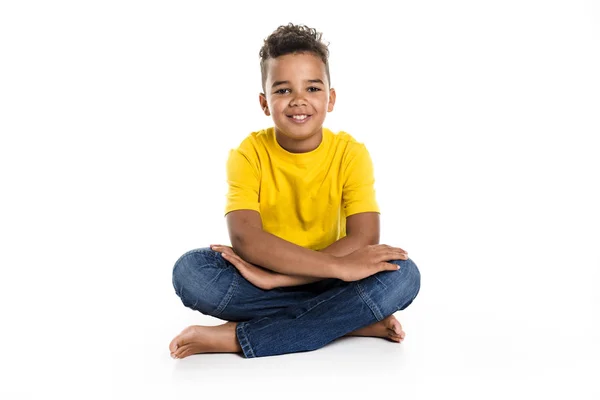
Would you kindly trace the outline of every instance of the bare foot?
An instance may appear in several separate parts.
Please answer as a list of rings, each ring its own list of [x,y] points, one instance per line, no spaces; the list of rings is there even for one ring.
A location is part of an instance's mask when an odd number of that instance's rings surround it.
[[[346,335],[347,336],[358,336],[381,337],[400,343],[404,340],[406,333],[404,332],[400,323],[392,314],[384,319],[366,327],[361,328]]]
[[[241,352],[241,348],[237,340],[236,333],[236,328],[237,324],[233,322],[228,322],[218,326],[191,326],[185,329],[177,336],[172,341],[169,346],[172,358],[184,358],[191,355],[201,353],[232,353]]]

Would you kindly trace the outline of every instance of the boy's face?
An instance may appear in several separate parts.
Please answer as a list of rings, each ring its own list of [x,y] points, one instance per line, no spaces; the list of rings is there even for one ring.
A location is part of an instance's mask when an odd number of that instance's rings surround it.
[[[272,116],[276,130],[279,143],[289,151],[303,152],[312,150],[320,144],[321,140],[322,127],[327,113],[332,111],[335,103],[335,90],[329,87],[324,63],[319,57],[311,53],[298,53],[285,55],[267,61],[267,75],[265,85],[265,93],[261,93],[259,97],[261,106],[266,116]]]

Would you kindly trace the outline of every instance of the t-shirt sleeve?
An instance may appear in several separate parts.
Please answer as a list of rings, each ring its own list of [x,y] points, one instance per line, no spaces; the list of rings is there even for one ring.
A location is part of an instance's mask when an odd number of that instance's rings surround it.
[[[342,203],[346,216],[364,212],[380,212],[378,204],[376,200],[374,185],[374,173],[372,161],[369,153],[364,144],[357,144],[349,155],[346,169],[344,186],[342,192]]]
[[[231,150],[228,158],[226,170],[228,189],[226,199],[225,214],[235,210],[245,209],[254,210],[260,212],[259,199],[259,172],[248,156],[238,149]]]

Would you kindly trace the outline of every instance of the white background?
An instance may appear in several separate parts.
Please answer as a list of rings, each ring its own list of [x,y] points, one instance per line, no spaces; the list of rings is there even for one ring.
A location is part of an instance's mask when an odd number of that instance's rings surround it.
[[[169,398],[212,395],[248,398],[319,398],[352,394],[393,398],[599,398],[600,344],[600,172],[600,5],[593,1],[519,1],[320,2],[249,1],[245,2],[156,1],[52,2],[7,1],[0,4],[0,266],[1,342],[0,397],[7,399],[46,398]],[[178,361],[169,359],[167,344],[186,325],[220,323],[183,307],[170,285],[172,264],[185,250],[229,241],[224,219],[225,163],[228,152],[251,132],[272,124],[259,109],[260,75],[257,55],[264,38],[282,23],[305,23],[322,31],[330,46],[332,83],[338,94],[337,106],[325,122],[333,130],[345,130],[367,145],[375,164],[377,196],[382,210],[382,242],[406,248],[422,271],[422,291],[410,308],[397,314],[408,334],[401,346],[371,338],[345,338],[315,352],[250,360],[234,355],[201,355]]]

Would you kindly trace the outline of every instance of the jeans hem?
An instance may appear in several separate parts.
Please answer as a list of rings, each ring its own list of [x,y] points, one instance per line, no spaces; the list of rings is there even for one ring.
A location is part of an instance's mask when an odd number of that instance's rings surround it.
[[[250,344],[249,340],[248,335],[245,330],[244,327],[246,323],[242,322],[237,324],[236,330],[236,334],[243,353],[246,358],[255,358],[256,356]]]

